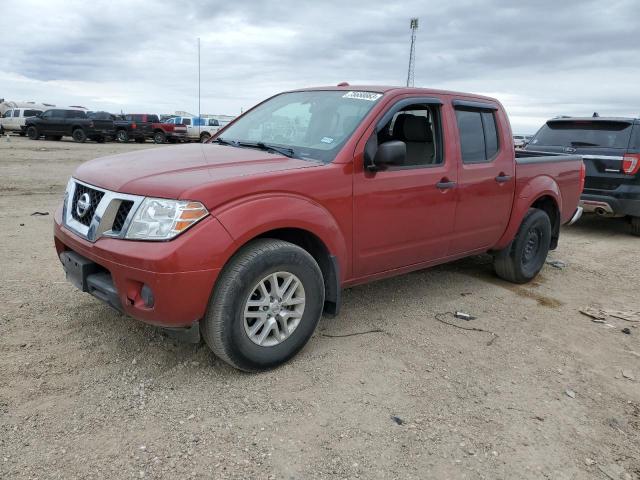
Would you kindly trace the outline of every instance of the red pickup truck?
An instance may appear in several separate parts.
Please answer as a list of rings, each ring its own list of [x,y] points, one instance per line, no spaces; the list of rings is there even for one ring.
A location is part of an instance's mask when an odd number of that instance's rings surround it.
[[[218,132],[208,143],[139,151],[92,160],[80,166],[68,183],[64,201],[55,214],[55,245],[68,279],[80,288],[136,319],[204,339],[215,354],[237,368],[252,371],[275,367],[293,357],[311,337],[322,313],[338,314],[343,288],[487,252],[493,255],[498,276],[519,284],[533,279],[543,266],[549,249],[557,247],[560,225],[576,220],[582,214],[578,204],[584,181],[584,167],[580,156],[525,153],[516,159],[508,117],[499,102],[486,96],[414,88],[340,86],[284,92],[264,101]]]

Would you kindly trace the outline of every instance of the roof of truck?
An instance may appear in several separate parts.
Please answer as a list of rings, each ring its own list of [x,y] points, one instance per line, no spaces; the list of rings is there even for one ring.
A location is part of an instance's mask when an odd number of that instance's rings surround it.
[[[434,94],[476,98],[485,100],[496,101],[495,98],[473,93],[462,92],[425,88],[414,87],[394,86],[368,85],[358,85],[340,84],[336,86],[325,86],[304,88],[291,90],[292,91],[330,90],[359,91],[375,92],[384,94],[390,92],[399,93],[432,95]]]
[[[602,121],[615,122],[622,122],[631,123],[635,122],[640,121],[640,118],[626,117],[606,117],[596,116],[582,117],[560,116],[561,117],[556,117],[549,120],[546,122],[557,122],[566,121],[571,122],[571,121],[594,122]]]

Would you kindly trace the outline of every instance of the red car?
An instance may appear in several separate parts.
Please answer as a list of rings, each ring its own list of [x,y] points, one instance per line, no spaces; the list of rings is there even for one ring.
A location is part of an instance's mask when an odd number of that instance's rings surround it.
[[[79,167],[70,179],[63,204],[55,213],[55,245],[69,280],[83,290],[141,321],[183,331],[205,341],[217,356],[240,369],[252,371],[274,367],[293,357],[311,337],[322,313],[338,314],[343,288],[487,252],[493,255],[498,276],[520,284],[537,276],[550,249],[557,247],[560,225],[576,220],[581,213],[578,203],[585,176],[581,157],[565,155],[515,157],[509,122],[501,103],[489,97],[425,89],[341,86],[285,92],[260,103],[220,131],[210,142],[134,152],[89,161]]]

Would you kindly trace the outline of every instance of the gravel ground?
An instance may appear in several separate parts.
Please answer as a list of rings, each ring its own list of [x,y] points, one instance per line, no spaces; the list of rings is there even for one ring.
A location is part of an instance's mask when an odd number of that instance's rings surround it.
[[[640,330],[634,323],[612,318],[599,325],[577,311],[592,304],[619,310],[640,310],[637,291],[640,279],[640,240],[627,234],[623,220],[588,218],[562,231],[560,246],[550,257],[568,263],[562,270],[547,265],[534,283],[518,287],[496,279],[486,255],[347,290],[341,316],[323,319],[308,346],[291,363],[268,373],[248,374],[232,369],[214,357],[204,345],[179,344],[153,328],[119,314],[67,283],[53,249],[51,216],[30,216],[34,211],[54,212],[70,174],[81,161],[116,152],[161,146],[34,141],[13,137],[0,139],[0,357],[0,478],[193,478],[312,479],[317,478],[640,479]],[[456,325],[488,331],[466,331],[437,321],[436,314],[462,309],[479,317],[469,322],[438,316]],[[345,337],[331,337],[374,329],[383,331]]]

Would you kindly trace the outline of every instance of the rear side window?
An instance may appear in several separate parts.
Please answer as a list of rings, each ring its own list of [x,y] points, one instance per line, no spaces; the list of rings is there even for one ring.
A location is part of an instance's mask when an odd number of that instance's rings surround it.
[[[485,141],[481,115],[480,111],[460,110],[456,110],[456,115],[459,132],[462,158],[464,163],[474,163],[486,161]]]
[[[575,121],[560,120],[552,121],[547,122],[539,131],[530,144],[536,146],[558,146],[579,148],[580,147],[600,147],[625,149],[629,144],[632,127],[632,123],[617,121],[608,121],[604,120],[594,121],[585,120]]]
[[[25,110],[24,113],[24,117],[29,117],[38,115],[39,114],[43,112],[39,110]]]
[[[65,111],[63,110],[51,110],[51,118],[65,118]]]
[[[147,115],[147,122],[155,123],[159,123],[159,119],[157,115]]]
[[[80,118],[86,118],[86,116],[85,112],[81,111],[71,110],[67,110],[65,113],[65,118],[75,119]]]
[[[15,109],[13,112],[13,117],[16,118],[14,117],[19,117],[20,110],[19,109]]]
[[[191,125],[191,119],[189,118],[183,118],[182,120],[182,124],[189,126]]]
[[[640,124],[636,123],[633,127],[633,130],[630,144],[629,145],[629,149],[632,150],[636,151],[640,151]]]

